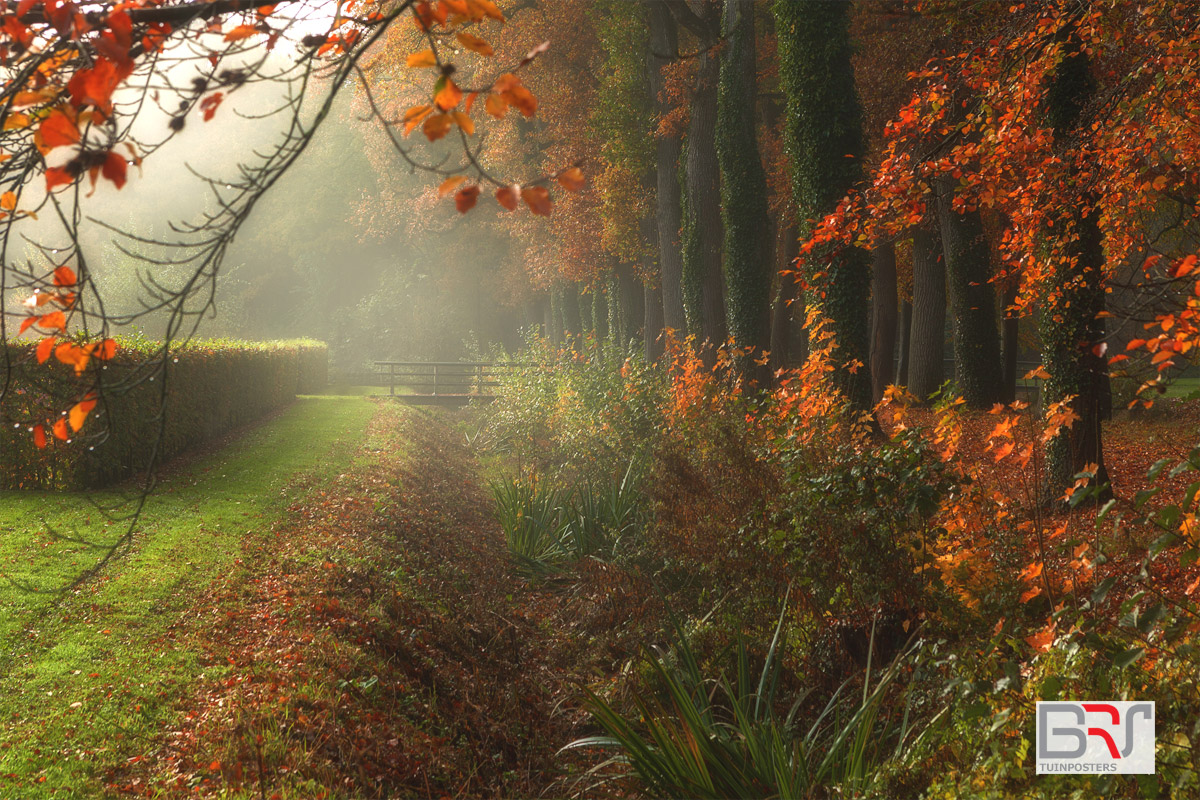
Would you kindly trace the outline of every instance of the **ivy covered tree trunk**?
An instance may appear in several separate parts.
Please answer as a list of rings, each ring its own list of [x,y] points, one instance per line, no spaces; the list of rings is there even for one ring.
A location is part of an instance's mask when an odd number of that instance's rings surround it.
[[[721,208],[724,231],[723,261],[727,302],[727,316],[730,335],[736,348],[753,350],[757,354],[770,349],[771,228],[767,198],[766,178],[761,163],[755,129],[756,68],[754,6],[745,0],[725,0],[723,30],[726,42],[720,65],[716,146],[721,178]],[[747,377],[753,373],[752,361],[746,360],[742,371]]]
[[[935,180],[939,222],[945,257],[945,269],[949,293],[955,361],[955,381],[959,392],[970,408],[989,408],[1002,399],[1000,344],[996,323],[995,293],[991,284],[990,254],[982,219],[978,211],[960,213],[953,208],[955,179],[949,175]]]
[[[681,194],[678,172],[682,147],[680,135],[658,135],[656,142],[656,206],[658,269],[661,298],[661,321],[658,328],[670,328],[682,336],[687,331],[682,284],[682,253],[680,235],[682,220]],[[648,73],[652,101],[660,116],[670,108],[662,96],[664,81],[661,69],[678,49],[676,24],[665,3],[648,3],[649,40]]]
[[[1043,348],[1043,363],[1050,376],[1044,383],[1045,405],[1068,400],[1079,420],[1048,442],[1046,454],[1046,497],[1050,502],[1061,496],[1079,472],[1094,468],[1094,484],[1103,487],[1102,494],[1110,497],[1109,478],[1104,460],[1101,424],[1107,413],[1107,363],[1098,348],[1105,334],[1100,314],[1104,311],[1104,249],[1093,198],[1088,190],[1076,187],[1078,200],[1062,214],[1064,224],[1054,227],[1068,258],[1060,258],[1051,294],[1043,300],[1039,317],[1039,331]],[[1070,50],[1056,70],[1048,97],[1048,114],[1058,150],[1067,155],[1082,111],[1094,95],[1095,86],[1090,74],[1089,57],[1074,36],[1066,43]]]
[[[783,135],[792,173],[793,193],[804,237],[810,223],[835,209],[839,200],[862,178],[863,133],[861,109],[854,82],[848,21],[849,2],[805,2],[801,0],[776,0],[774,6],[782,88],[787,96],[787,118]],[[837,338],[838,383],[853,406],[864,411],[872,407],[869,368],[869,301],[870,285],[869,254],[858,248],[847,247],[809,255],[811,267],[826,272],[821,303]]]
[[[939,389],[944,380],[944,359],[946,304],[946,284],[941,242],[936,232],[918,228],[913,233],[913,295],[908,367],[908,390],[923,402]]]
[[[715,142],[719,59],[710,52],[701,56],[690,115],[685,158],[685,181],[683,271],[685,303],[692,296],[694,321],[689,320],[689,333],[714,346],[720,346],[727,339],[721,259],[723,241],[719,171]]]
[[[798,285],[793,276],[780,274],[778,281],[779,285],[774,298],[771,316],[770,365],[773,370],[785,369],[789,366],[791,358],[791,343],[793,332],[794,305],[798,294]],[[792,269],[793,263],[798,255],[798,228],[793,218],[788,219],[780,228],[776,248],[777,257],[776,268],[777,273]]]
[[[872,302],[871,376],[872,380],[872,399],[876,404],[882,398],[886,387],[896,382],[895,376],[894,361],[897,327],[898,298],[895,250],[892,243],[888,242],[876,248],[873,259]]]

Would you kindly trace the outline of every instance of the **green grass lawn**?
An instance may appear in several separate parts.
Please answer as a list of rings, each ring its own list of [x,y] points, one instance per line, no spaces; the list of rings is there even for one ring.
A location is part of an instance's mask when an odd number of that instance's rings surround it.
[[[0,491],[0,779],[0,797],[93,796],[102,794],[103,770],[145,750],[149,738],[176,714],[179,699],[202,669],[198,655],[176,641],[188,628],[180,613],[220,578],[234,586],[249,570],[242,562],[244,537],[266,534],[299,495],[337,475],[349,462],[375,406],[356,396],[303,397],[279,416],[225,448],[184,467],[164,481],[150,499],[132,540],[92,575],[88,575],[122,537],[128,525],[108,520],[98,507],[120,499],[114,492],[79,495]]]

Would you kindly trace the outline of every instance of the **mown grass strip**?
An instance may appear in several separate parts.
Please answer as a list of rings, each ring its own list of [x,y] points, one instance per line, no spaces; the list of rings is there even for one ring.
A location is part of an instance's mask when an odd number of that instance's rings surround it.
[[[101,492],[90,496],[0,492],[0,654],[0,796],[93,796],[101,793],[104,769],[143,749],[147,739],[172,715],[182,690],[201,673],[198,654],[177,638],[180,613],[219,577],[234,582],[250,568],[241,562],[243,537],[268,532],[304,488],[334,477],[349,461],[375,406],[356,397],[307,397],[236,442],[169,477],[152,498],[130,546],[81,585],[62,592],[94,567],[125,531],[120,523],[107,523],[90,501],[111,502],[117,496]]]

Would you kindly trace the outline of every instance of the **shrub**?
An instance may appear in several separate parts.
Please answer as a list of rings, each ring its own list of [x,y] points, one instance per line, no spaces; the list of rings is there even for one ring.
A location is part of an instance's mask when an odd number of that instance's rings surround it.
[[[902,755],[912,732],[908,705],[894,690],[905,662],[900,659],[874,676],[868,662],[860,694],[844,682],[807,726],[799,725],[798,714],[804,694],[783,715],[778,710],[779,658],[783,620],[782,614],[760,672],[753,675],[745,647],[739,645],[734,678],[705,679],[698,659],[677,625],[677,643],[671,652],[651,657],[652,677],[660,686],[660,692],[638,692],[632,698],[637,716],[627,716],[592,691],[587,696],[593,719],[606,733],[576,740],[563,749],[594,748],[618,751],[592,772],[617,777],[631,770],[650,796],[677,798],[738,798],[840,796],[860,796],[876,785],[882,763]]]
[[[0,433],[0,487],[68,490],[96,488],[130,476],[255,419],[292,401],[297,393],[316,391],[326,380],[327,360],[325,343],[306,340],[257,343],[227,340],[196,340],[173,348],[165,365],[160,358],[162,344],[138,338],[124,338],[115,358],[103,365],[104,382],[94,417],[71,442],[52,440],[44,450],[35,448],[27,427],[71,405],[60,400],[73,387],[69,369],[52,361],[40,366],[33,361],[31,347],[10,344],[7,354],[16,378],[0,404],[6,423]]]
[[[644,523],[641,498],[632,465],[619,482],[586,482],[572,492],[564,491],[535,476],[494,483],[492,489],[496,510],[510,554],[519,567],[531,575],[546,576],[554,573],[562,564],[589,556],[613,557],[627,536],[637,535]]]
[[[613,479],[632,461],[645,464],[663,425],[662,410],[666,403],[666,380],[660,369],[646,362],[637,348],[622,348],[607,342],[591,342],[565,350],[555,349],[546,339],[531,338],[519,364],[501,377],[494,403],[490,406],[485,440],[489,448],[515,457],[521,464],[546,472],[565,472],[569,478]]]

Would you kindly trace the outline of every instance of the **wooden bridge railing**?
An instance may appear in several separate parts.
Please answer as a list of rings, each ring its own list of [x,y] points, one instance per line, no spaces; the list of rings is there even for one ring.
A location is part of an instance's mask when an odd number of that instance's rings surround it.
[[[388,387],[390,396],[398,396],[417,400],[429,398],[461,399],[479,398],[491,400],[493,387],[499,384],[498,375],[519,365],[486,361],[461,362],[375,361],[374,365],[383,385]]]

